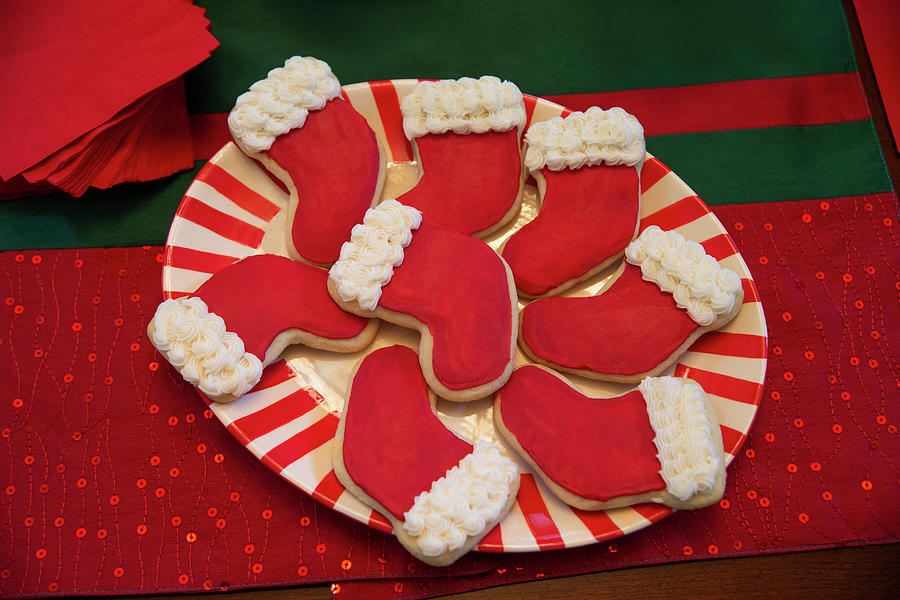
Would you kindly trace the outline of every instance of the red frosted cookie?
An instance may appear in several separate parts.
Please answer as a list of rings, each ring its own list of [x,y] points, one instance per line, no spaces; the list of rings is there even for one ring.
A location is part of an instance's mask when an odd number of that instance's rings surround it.
[[[328,285],[332,297],[346,310],[363,316],[376,317],[419,331],[421,335],[419,352],[422,369],[430,387],[441,397],[454,401],[470,401],[490,395],[504,383],[512,371],[517,333],[517,301],[511,275],[505,262],[486,244],[480,240],[427,222],[416,209],[404,206],[395,200],[387,200],[366,213],[365,221],[353,229],[351,240],[342,247],[340,260],[331,268]]]
[[[401,203],[418,209],[427,221],[476,237],[484,237],[514,218],[519,211],[524,185],[520,140],[526,117],[522,94],[513,83],[489,76],[476,79],[466,77],[456,80],[422,81],[401,102],[404,132],[412,144],[421,177],[415,187],[398,198]]]
[[[190,296],[167,300],[160,304],[147,329],[148,337],[157,349],[183,376],[211,399],[222,402],[233,400],[250,390],[259,380],[263,368],[276,360],[287,346],[299,343],[315,348],[340,352],[355,352],[365,347],[373,340],[378,322],[347,313],[335,304],[327,292],[327,270],[277,255],[253,255],[219,270]]]
[[[519,479],[516,464],[502,455],[496,445],[488,441],[478,441],[473,445],[459,438],[439,421],[434,410],[435,399],[422,376],[415,351],[403,346],[393,346],[374,351],[363,360],[354,374],[351,390],[336,433],[333,458],[335,472],[340,482],[354,495],[389,519],[400,542],[414,555],[432,565],[448,565],[474,547],[509,511],[518,491]]]
[[[511,236],[500,251],[512,269],[519,294],[525,298],[537,298],[557,294],[594,275],[620,258],[625,248],[637,235],[640,207],[640,173],[645,157],[643,129],[637,119],[618,107],[605,111],[593,106],[584,113],[577,112],[533,124],[526,133],[527,149],[525,163],[538,184],[541,206],[538,216]]]
[[[584,510],[603,510],[645,502],[655,502],[681,509],[699,508],[716,502],[722,497],[725,483],[725,459],[720,428],[714,411],[701,387],[693,380],[670,377],[645,378],[637,389],[614,398],[589,398],[560,375],[538,366],[524,366],[515,371],[507,384],[495,395],[494,420],[498,431],[531,465],[552,491],[566,503]]]
[[[674,362],[703,333],[722,327],[735,317],[742,307],[743,291],[740,276],[723,267],[696,242],[686,240],[675,231],[665,232],[651,225],[626,250],[626,262],[599,294],[592,297],[554,297],[533,301],[521,311],[519,344],[529,357],[550,367],[590,378],[630,383],[636,383],[648,376],[657,375]]]
[[[366,121],[340,94],[340,84],[326,63],[311,57],[292,57],[285,62],[285,67],[271,70],[266,79],[254,83],[247,92],[239,96],[228,120],[232,136],[245,153],[258,160],[287,186],[290,196],[287,214],[287,246],[292,256],[300,260],[326,266],[337,260],[341,244],[346,240],[353,225],[360,222],[366,210],[379,201],[385,173],[385,158],[376,137]]]

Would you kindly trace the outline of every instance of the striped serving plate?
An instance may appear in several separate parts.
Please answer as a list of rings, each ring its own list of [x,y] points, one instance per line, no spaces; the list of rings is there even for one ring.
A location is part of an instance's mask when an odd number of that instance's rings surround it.
[[[272,470],[322,503],[376,529],[390,532],[390,522],[343,490],[331,466],[332,446],[352,367],[366,352],[343,356],[294,346],[265,370],[261,382],[247,395],[229,404],[210,403],[211,410],[235,438]],[[707,390],[717,411],[729,464],[744,443],[760,402],[765,371],[768,339],[764,315],[750,272],[726,230],[697,195],[658,159],[648,155],[641,177],[641,229],[654,224],[698,242],[723,265],[741,274],[745,294],[744,305],[737,317],[723,329],[702,336],[666,374],[693,378]],[[285,243],[287,193],[231,142],[210,159],[190,185],[174,217],[166,244],[162,285],[166,299],[188,295],[216,271],[248,255],[266,253],[287,254]],[[556,498],[493,432],[490,398],[465,405],[439,402],[438,411],[442,421],[466,439],[488,438],[500,443],[521,468],[521,488],[512,511],[477,547],[482,552],[523,552],[573,547],[607,540],[637,531],[671,514],[671,509],[653,503],[594,513],[573,509]],[[411,146],[403,134],[399,103],[418,80],[393,80],[344,85],[343,96],[367,119],[383,146],[389,160],[384,197],[394,197],[416,182]],[[529,123],[569,113],[568,109],[535,96],[524,97]],[[529,185],[518,222],[487,241],[495,248],[513,231],[537,213],[537,193]],[[416,347],[416,336],[385,323],[371,349],[398,342]],[[587,394],[620,394],[626,387],[572,378]],[[592,293],[602,285],[609,272],[588,281],[574,294]]]

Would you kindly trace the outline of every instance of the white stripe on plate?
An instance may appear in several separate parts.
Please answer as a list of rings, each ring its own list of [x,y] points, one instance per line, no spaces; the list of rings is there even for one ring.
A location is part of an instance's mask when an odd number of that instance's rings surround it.
[[[573,547],[595,542],[594,536],[579,518],[573,513],[572,509],[555,495],[544,483],[540,477],[535,476],[535,480],[551,519],[557,527],[566,547]]]
[[[736,317],[724,327],[718,330],[731,333],[741,333],[762,336],[767,336],[762,305],[758,302],[749,302],[744,304]]]
[[[256,249],[234,241],[215,233],[203,226],[176,215],[173,220],[172,231],[178,230],[178,246],[208,252],[232,256],[239,259],[256,253]],[[169,245],[177,245],[170,241]]]
[[[192,293],[203,283],[211,277],[211,274],[207,273],[168,266],[164,266],[164,271],[163,276],[166,283],[166,289],[172,292],[183,292]]]
[[[539,548],[528,526],[522,511],[516,501],[509,512],[500,523],[500,529],[503,548],[507,551],[525,551],[538,550]]]
[[[287,206],[289,197],[265,172],[257,163],[245,155],[232,141],[231,142],[220,150],[218,160],[211,160],[249,188],[283,208]]]
[[[311,493],[332,469],[332,451],[334,444],[333,438],[304,456],[286,466],[281,473],[286,479],[304,491]]]
[[[689,240],[700,242],[706,241],[724,233],[724,231],[720,230],[720,225],[716,217],[711,212],[686,224],[679,226],[676,231]]]
[[[229,403],[214,405],[219,409],[215,412],[226,427],[236,420],[255,413],[286,397],[300,388],[293,377],[291,377],[278,384],[258,391],[253,391]]]
[[[645,527],[650,522],[637,512],[630,507],[624,507],[617,509],[606,511],[607,516],[626,534],[632,531]]]
[[[641,218],[647,217],[656,212],[670,205],[694,194],[674,173],[670,171],[656,182],[655,184],[641,194],[641,201],[640,214]]]
[[[741,379],[747,379],[748,374],[760,372],[766,365],[766,359],[730,356],[721,354],[712,354],[687,351],[677,360],[680,364]]]
[[[186,194],[207,205],[257,227],[264,230],[269,225],[267,221],[242,208],[229,198],[210,185],[200,180],[195,180],[188,190]]]
[[[707,393],[720,424],[741,432],[746,434],[750,423],[752,423],[753,419],[758,407],[751,404],[736,401],[713,394]]]
[[[269,452],[295,435],[304,431],[326,417],[333,418],[328,412],[316,405],[310,410],[287,423],[258,437],[247,444],[247,448],[257,455],[261,455]]]

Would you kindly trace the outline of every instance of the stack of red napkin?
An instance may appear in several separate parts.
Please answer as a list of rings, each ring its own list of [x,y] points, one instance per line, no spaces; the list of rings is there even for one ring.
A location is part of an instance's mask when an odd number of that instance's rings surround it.
[[[193,166],[193,152],[182,75],[208,57],[218,43],[210,33],[204,9],[193,5],[189,0],[34,0],[8,4],[0,21],[0,112],[3,122],[0,133],[0,200],[58,188],[78,198],[90,187],[107,188],[117,183],[153,180]]]

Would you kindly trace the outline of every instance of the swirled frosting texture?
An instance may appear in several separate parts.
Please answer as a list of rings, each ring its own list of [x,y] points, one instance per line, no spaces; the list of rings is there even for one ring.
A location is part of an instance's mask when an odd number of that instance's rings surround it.
[[[468,536],[480,535],[502,516],[501,512],[507,503],[513,481],[518,475],[518,469],[515,463],[501,454],[497,445],[487,441],[478,441],[474,446],[474,451],[467,455],[441,478],[434,482],[429,490],[420,494],[416,497],[412,508],[404,514],[404,528],[408,534],[416,538],[416,542],[423,555],[431,557],[457,550],[463,546]]]
[[[647,377],[640,383],[639,388],[645,400],[650,423],[655,433],[654,443],[658,450],[658,458],[662,467],[660,473],[666,484],[668,492],[684,502],[696,494],[712,491],[715,487],[717,475],[725,467],[722,458],[713,440],[713,423],[706,412],[705,392],[698,384],[671,377]]]
[[[709,326],[721,315],[730,314],[734,309],[738,296],[742,289],[741,279],[736,273],[720,265],[715,258],[707,254],[701,244],[686,239],[676,231],[664,231],[654,225],[644,230],[641,235],[626,247],[625,256],[628,262],[641,268],[643,279],[657,284],[662,291],[672,293],[678,306],[687,311],[693,320],[702,326]]]
[[[508,131],[515,127],[523,127],[527,118],[522,94],[516,85],[493,76],[483,76],[478,79],[464,77],[457,80],[442,80],[434,82],[420,82],[401,102],[404,132],[409,140],[429,134],[441,134],[450,131],[460,134]]]
[[[340,84],[327,63],[312,57],[301,57],[295,56],[287,60],[284,66],[270,70],[266,78],[251,85],[249,91],[239,96],[228,118],[228,125],[233,137],[246,152],[255,153],[269,149],[276,138],[292,129],[303,126],[310,110],[321,110],[328,101],[340,95]]]
[[[340,298],[346,302],[357,301],[362,309],[374,310],[380,298],[382,286],[387,284],[393,276],[393,268],[403,263],[403,250],[412,241],[412,230],[418,229],[421,222],[421,213],[414,208],[406,206],[393,199],[389,199],[366,211],[362,224],[355,225],[351,231],[351,240],[342,245],[339,259],[330,269],[329,276],[335,285]]]
[[[601,164],[616,165],[641,166],[645,157],[645,144],[643,128],[636,118],[617,106],[604,111],[598,107],[592,107],[584,112],[574,112],[564,118],[560,116],[532,124],[524,136],[528,146],[524,164],[534,172],[546,166],[551,172]]]
[[[196,296],[166,300],[159,305],[152,320],[149,335],[151,342],[182,375],[184,379],[196,386],[205,394],[212,398],[243,395],[259,381],[262,371],[262,365],[259,357],[245,351],[243,342],[237,334],[227,331],[223,319],[214,313],[210,313],[205,302]]]

